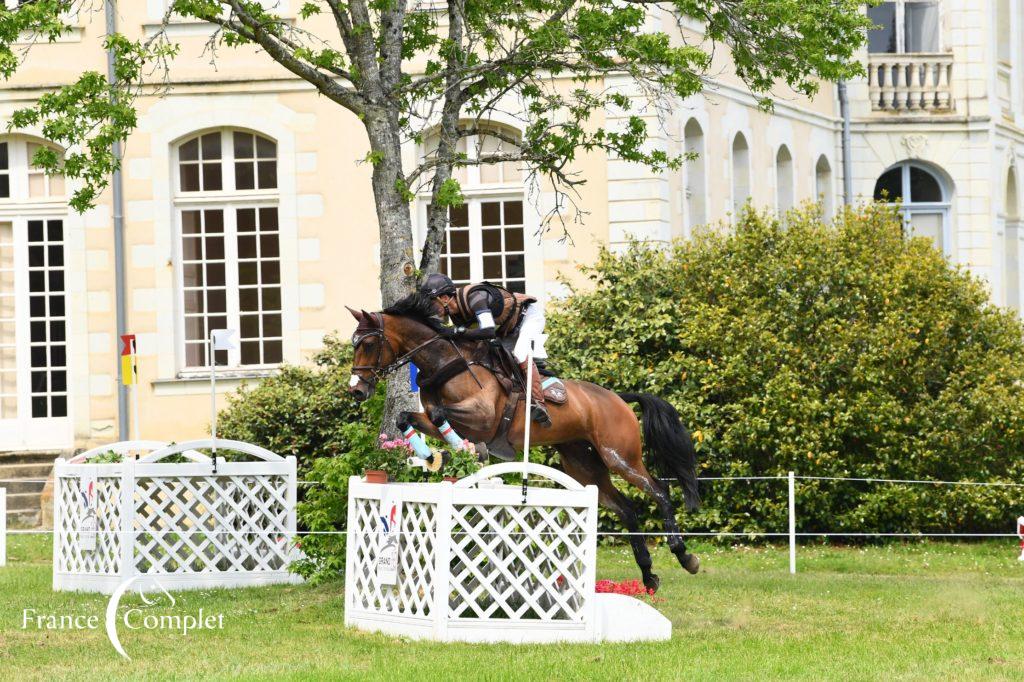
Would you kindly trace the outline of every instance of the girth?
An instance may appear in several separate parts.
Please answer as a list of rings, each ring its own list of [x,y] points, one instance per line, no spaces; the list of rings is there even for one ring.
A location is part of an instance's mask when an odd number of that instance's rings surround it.
[[[509,440],[508,435],[517,407],[524,394],[517,389],[511,392],[506,401],[505,406],[496,431],[494,435],[486,444],[488,452],[506,461],[514,459],[516,455],[515,449]]]

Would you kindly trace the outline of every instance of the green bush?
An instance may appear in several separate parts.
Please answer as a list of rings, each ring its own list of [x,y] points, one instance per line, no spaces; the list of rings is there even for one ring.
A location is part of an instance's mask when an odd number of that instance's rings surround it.
[[[266,448],[282,456],[294,455],[297,459],[300,479],[304,476],[316,458],[334,456],[349,449],[354,434],[350,425],[366,421],[360,407],[347,393],[352,353],[349,341],[332,335],[325,338],[323,349],[313,357],[313,366],[285,366],[278,374],[255,383],[243,385],[218,416],[218,436],[252,443]]]
[[[772,476],[792,470],[800,475],[984,481],[1021,480],[1024,445],[1024,330],[1017,316],[990,305],[983,283],[952,265],[924,239],[906,239],[893,209],[871,204],[838,217],[833,225],[823,224],[815,208],[790,213],[784,222],[748,211],[732,230],[710,230],[665,249],[636,243],[621,255],[603,251],[595,265],[584,269],[591,282],[549,313],[549,355],[567,377],[589,380],[618,390],[648,391],[665,397],[677,407],[698,441],[702,476]],[[1005,530],[1019,509],[1014,489],[806,481],[797,483],[800,531],[911,531],[932,532]],[[704,509],[684,520],[689,529],[776,533],[786,529],[785,482],[703,482]],[[649,504],[646,528],[661,529]]]

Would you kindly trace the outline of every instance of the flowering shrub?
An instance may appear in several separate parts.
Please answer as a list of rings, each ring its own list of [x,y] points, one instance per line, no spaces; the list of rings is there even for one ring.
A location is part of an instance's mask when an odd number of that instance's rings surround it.
[[[411,455],[413,451],[408,439],[398,436],[389,440],[387,434],[383,432],[379,434],[379,445],[380,449],[390,452],[398,450],[400,455],[407,456]]]

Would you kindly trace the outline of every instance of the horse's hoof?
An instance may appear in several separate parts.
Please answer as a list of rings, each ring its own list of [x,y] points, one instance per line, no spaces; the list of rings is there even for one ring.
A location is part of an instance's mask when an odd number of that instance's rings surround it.
[[[483,442],[474,443],[475,453],[479,464],[486,464],[489,460],[490,453],[487,445]]]
[[[656,574],[650,573],[643,581],[645,586],[651,593],[657,592],[660,586],[660,578]]]
[[[681,563],[683,568],[691,574],[697,574],[700,567],[700,560],[693,554],[685,554]]]

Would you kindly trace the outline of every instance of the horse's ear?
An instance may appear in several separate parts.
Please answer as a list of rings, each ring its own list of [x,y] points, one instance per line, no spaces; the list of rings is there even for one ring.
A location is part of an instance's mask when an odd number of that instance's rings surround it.
[[[365,312],[361,313],[347,306],[344,307],[350,312],[357,322],[362,322]]]
[[[364,319],[368,322],[373,326],[376,327],[377,325],[375,317],[370,313],[364,310],[361,310],[361,313]]]

